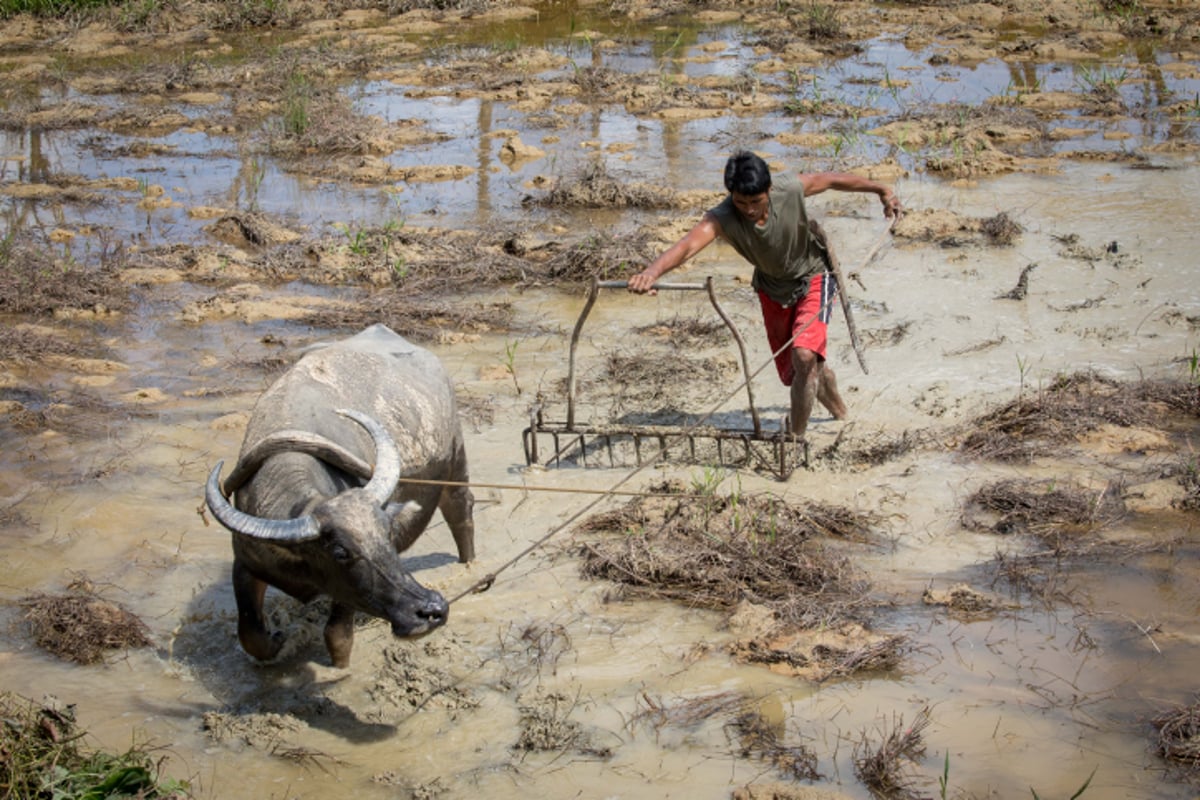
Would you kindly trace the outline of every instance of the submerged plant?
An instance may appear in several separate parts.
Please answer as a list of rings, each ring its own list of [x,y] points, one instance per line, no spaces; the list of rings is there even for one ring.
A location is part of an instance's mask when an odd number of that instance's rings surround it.
[[[1126,80],[1129,72],[1123,68],[1115,70],[1111,70],[1103,65],[1095,69],[1085,64],[1079,66],[1076,76],[1077,83],[1085,90],[1098,99],[1105,102],[1116,101],[1120,99],[1120,87]]]
[[[804,17],[809,37],[813,39],[836,39],[843,35],[843,27],[835,7],[831,4],[811,2]]]
[[[358,228],[353,231],[349,225],[338,223],[334,227],[342,231],[347,240],[347,246],[352,254],[359,256],[365,256],[369,253],[370,234],[368,230],[364,228]]]
[[[520,342],[518,339],[510,342],[506,342],[505,348],[506,352],[505,361],[505,368],[511,377],[517,394],[520,395],[522,391],[518,380],[515,360],[516,352]]]
[[[1077,800],[1077,798],[1081,797],[1088,787],[1095,774],[1097,768],[1095,768],[1079,789],[1075,793],[1070,796],[1069,800]],[[1030,790],[1033,797],[1037,800],[1041,800],[1040,796],[1031,786]]]
[[[283,105],[283,128],[286,135],[298,138],[306,133],[311,123],[311,110],[313,99],[313,88],[311,83],[303,73],[296,71],[291,73],[288,77],[284,92]]]

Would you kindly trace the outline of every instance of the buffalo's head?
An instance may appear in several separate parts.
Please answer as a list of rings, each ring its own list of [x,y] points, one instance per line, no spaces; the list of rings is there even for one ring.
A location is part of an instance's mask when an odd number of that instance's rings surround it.
[[[284,520],[257,517],[234,508],[220,489],[220,472],[224,462],[219,462],[210,474],[206,487],[206,502],[215,517],[231,532],[288,548],[300,559],[306,579],[338,603],[389,621],[396,636],[419,636],[445,623],[449,607],[441,594],[420,585],[407,571],[392,544],[388,531],[403,527],[420,511],[415,503],[399,503],[391,501],[401,474],[399,451],[387,430],[369,415],[345,408],[337,412],[357,422],[370,433],[375,446],[376,464],[366,485],[320,500],[306,515]]]

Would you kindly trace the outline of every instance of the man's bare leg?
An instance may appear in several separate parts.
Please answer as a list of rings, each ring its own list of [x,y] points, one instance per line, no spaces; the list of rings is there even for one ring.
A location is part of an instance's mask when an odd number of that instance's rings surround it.
[[[848,410],[838,390],[836,377],[831,368],[812,351],[795,347],[792,351],[792,362],[795,372],[791,388],[790,430],[796,439],[803,439],[806,433],[808,421],[817,400],[838,420],[848,417]]]
[[[803,348],[793,348],[791,352],[794,375],[791,386],[790,431],[795,439],[802,441],[806,433],[808,421],[820,390],[821,363],[815,353]]]
[[[817,391],[817,399],[831,414],[835,419],[842,420],[848,418],[848,409],[838,390],[836,377],[833,371],[825,362],[821,362],[821,374]]]

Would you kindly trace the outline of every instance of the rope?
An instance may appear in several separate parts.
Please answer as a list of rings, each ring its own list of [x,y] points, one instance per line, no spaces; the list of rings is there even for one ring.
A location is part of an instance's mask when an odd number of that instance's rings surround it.
[[[590,489],[567,487],[553,487],[519,484],[483,483],[479,482],[408,478],[401,477],[398,482],[417,485],[432,485],[452,487],[483,488],[532,492],[595,494],[636,497],[660,497],[667,496],[661,493],[634,491],[615,491],[604,489]],[[695,494],[680,494],[672,493],[668,496],[690,499],[703,499],[707,495]]]
[[[650,464],[644,464],[630,472],[601,495],[597,497],[567,519],[494,570],[448,601],[449,606],[468,594],[484,592],[491,588],[499,574],[504,571],[541,546],[564,529],[571,525],[607,497],[616,494],[615,488],[622,486]]]
[[[501,572],[509,568],[575,522],[609,496],[639,494],[631,492],[620,493],[616,490],[653,463],[651,459],[633,469],[609,488],[605,490],[594,490],[601,494],[558,525],[497,568],[448,601],[449,606],[469,594],[481,593],[490,589]],[[790,347],[794,338],[808,328],[837,298],[841,290],[840,284],[837,292],[833,293],[812,318],[807,322],[761,366],[716,403],[709,411],[685,428],[685,432],[700,426],[715,414],[722,405],[738,393],[755,377],[774,362],[775,358]],[[875,256],[894,223],[893,219],[857,268],[862,269]],[[659,452],[666,448],[659,446]]]

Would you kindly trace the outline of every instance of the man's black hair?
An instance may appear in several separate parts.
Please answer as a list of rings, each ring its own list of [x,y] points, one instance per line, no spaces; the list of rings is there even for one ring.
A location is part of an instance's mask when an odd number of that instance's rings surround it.
[[[754,153],[742,150],[737,152],[729,158],[725,166],[724,183],[727,190],[731,192],[749,196],[757,195],[767,192],[772,185],[769,167],[763,159]]]

